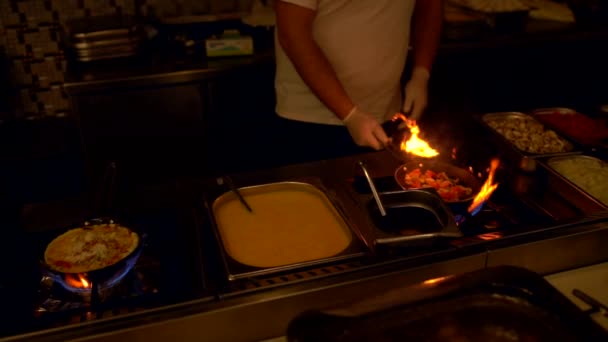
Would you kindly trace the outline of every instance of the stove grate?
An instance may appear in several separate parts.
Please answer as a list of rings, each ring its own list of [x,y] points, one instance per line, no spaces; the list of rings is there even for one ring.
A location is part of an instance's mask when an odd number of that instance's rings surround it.
[[[294,272],[276,275],[277,276],[244,279],[241,281],[236,281],[230,284],[229,289],[231,292],[236,291],[244,291],[271,287],[304,281],[313,279],[317,279],[341,273],[352,271],[360,268],[366,265],[363,261],[349,261],[351,262],[341,264],[331,265]]]

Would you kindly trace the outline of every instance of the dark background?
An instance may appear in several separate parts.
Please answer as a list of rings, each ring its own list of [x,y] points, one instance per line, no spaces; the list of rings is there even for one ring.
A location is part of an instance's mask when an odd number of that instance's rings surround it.
[[[0,70],[3,100],[0,104],[0,175],[1,198],[18,206],[80,196],[94,192],[102,171],[109,161],[117,161],[121,186],[134,189],[172,181],[181,177],[207,177],[232,172],[270,167],[283,164],[288,151],[274,141],[277,117],[274,112],[274,62],[271,30],[261,28],[255,29],[229,20],[215,23],[179,25],[158,25],[159,35],[144,48],[139,57],[84,65],[69,61],[69,53],[46,52],[40,60],[34,47],[31,58],[14,57],[12,48],[7,48]],[[459,37],[447,30],[435,64],[430,85],[430,107],[421,123],[437,136],[456,128],[453,122],[466,120],[476,114],[493,111],[519,111],[541,107],[568,106],[592,115],[608,100],[606,89],[608,28],[594,11],[575,24],[515,21],[499,30],[488,28]],[[218,59],[207,59],[201,46],[185,49],[176,43],[176,37],[185,36],[198,40],[232,26],[255,38],[255,56]],[[62,80],[45,84],[44,77],[32,77],[34,82],[25,88],[17,82],[23,79],[15,67],[22,64],[33,66],[50,61],[62,69]],[[150,2],[141,7],[127,6],[118,1],[113,8],[124,14],[136,13],[139,7],[148,19],[153,8]],[[59,89],[65,102],[50,100],[67,108],[48,106],[40,93],[55,93]],[[8,37],[15,32],[28,32],[31,21],[10,26],[4,32]],[[93,16],[96,12],[85,2],[82,12]],[[39,34],[48,26],[38,23]],[[31,114],[27,108],[37,108],[42,110]],[[27,102],[33,98],[37,101],[33,107]],[[51,7],[51,12],[67,13]],[[59,15],[59,27],[65,22]]]

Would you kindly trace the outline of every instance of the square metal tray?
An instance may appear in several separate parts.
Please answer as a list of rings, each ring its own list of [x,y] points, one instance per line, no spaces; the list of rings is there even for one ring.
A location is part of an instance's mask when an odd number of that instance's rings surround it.
[[[481,116],[479,120],[482,125],[493,134],[499,144],[509,149],[510,150],[509,157],[516,160],[518,167],[525,171],[534,171],[536,168],[536,159],[546,157],[570,155],[582,154],[582,149],[571,140],[565,137],[554,130],[555,133],[568,144],[568,150],[563,152],[551,153],[531,153],[520,149],[514,144],[488,124],[488,121],[495,119],[504,119],[517,118],[534,121],[541,125],[547,129],[549,128],[531,116],[521,112],[498,112],[494,113],[488,113]]]
[[[220,203],[228,200],[235,195],[231,192],[222,191],[214,196],[207,196],[204,202],[209,220],[219,248],[224,268],[229,281],[240,279],[261,276],[326,264],[348,260],[364,256],[370,251],[360,238],[360,233],[350,221],[338,199],[330,195],[320,182],[317,184],[289,181],[263,184],[239,188],[239,191],[245,196],[248,194],[287,189],[296,189],[312,193],[319,197],[351,234],[352,239],[348,247],[340,253],[331,257],[292,264],[267,268],[257,267],[243,264],[233,259],[225,250],[215,217],[214,212],[214,208]]]
[[[608,168],[608,163],[594,157],[586,155],[573,155],[571,156],[552,157],[547,159],[542,160],[542,162],[551,173],[586,197],[590,201],[596,204],[600,207],[608,211],[608,203],[604,203],[594,196],[589,193],[579,185],[574,182],[561,173],[556,170],[552,165],[562,160],[575,159],[582,160],[580,159],[591,160],[598,163],[604,167]]]
[[[384,218],[380,213],[375,201],[370,199],[367,204],[369,214],[371,221],[375,227],[374,243],[378,245],[413,245],[433,243],[446,238],[458,238],[464,236],[456,224],[454,217],[448,207],[432,189],[411,189],[413,190],[379,193],[387,214]]]
[[[556,132],[561,135],[568,138],[576,144],[591,149],[601,148],[606,149],[608,146],[608,137],[603,139],[599,138],[596,140],[583,141],[579,138],[574,137],[563,129],[545,121],[542,116],[554,114],[567,115],[578,115],[593,120],[597,122],[597,118],[594,118],[579,111],[570,108],[558,107],[553,107],[549,108],[541,108],[530,111],[530,115]]]

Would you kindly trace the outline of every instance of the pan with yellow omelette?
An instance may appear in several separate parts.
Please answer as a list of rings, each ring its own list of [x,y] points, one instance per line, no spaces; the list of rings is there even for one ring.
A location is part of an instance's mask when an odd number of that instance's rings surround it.
[[[47,246],[44,255],[44,260],[47,266],[54,271],[62,273],[84,273],[106,269],[118,264],[132,256],[141,244],[139,235],[130,229],[113,221],[95,220],[93,223],[69,230],[52,240]]]

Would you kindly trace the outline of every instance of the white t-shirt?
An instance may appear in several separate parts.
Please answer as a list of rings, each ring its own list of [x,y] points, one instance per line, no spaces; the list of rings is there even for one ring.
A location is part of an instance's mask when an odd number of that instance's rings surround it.
[[[400,109],[401,101],[400,78],[404,68],[408,50],[411,21],[415,0],[281,0],[318,11],[313,26],[313,37],[330,62],[346,92],[354,103],[362,110],[374,114],[381,122],[387,120]],[[275,34],[276,70],[275,86],[277,98],[276,112],[284,118],[308,122],[339,125],[343,122],[321,102],[301,78],[280,45]]]

